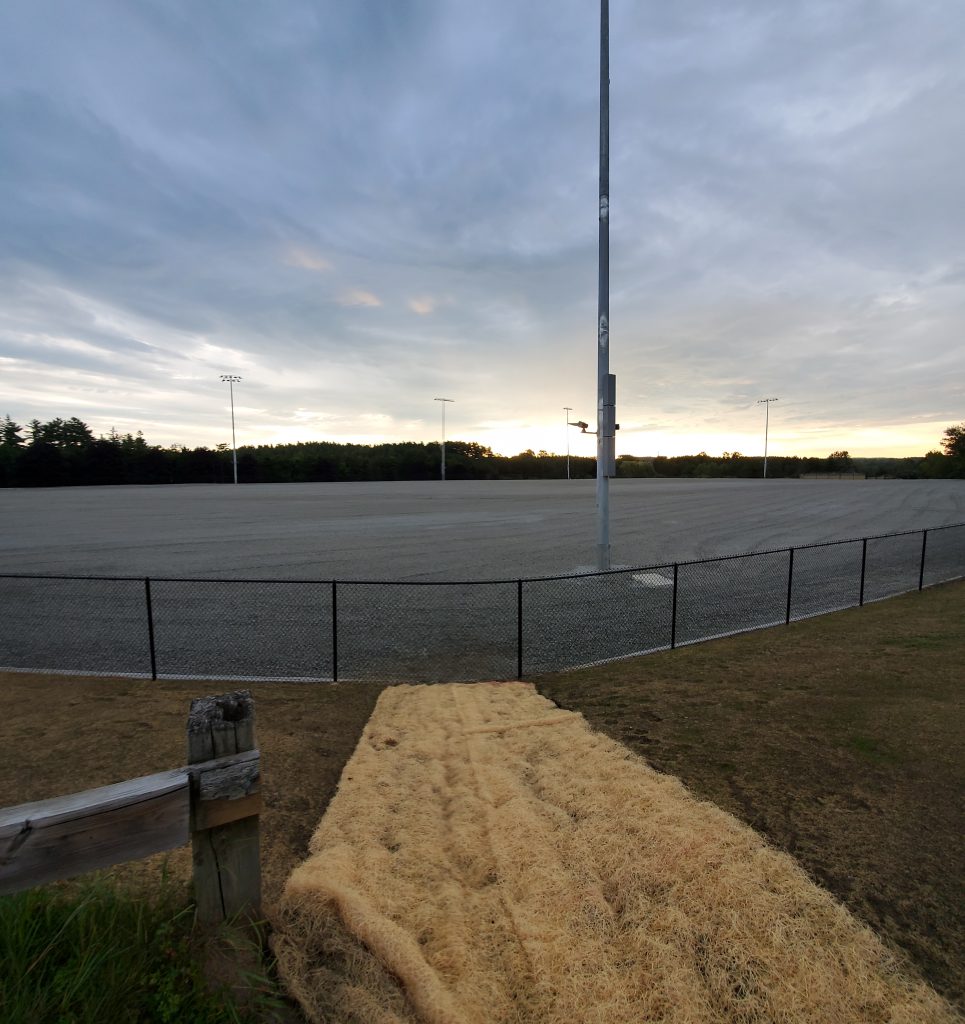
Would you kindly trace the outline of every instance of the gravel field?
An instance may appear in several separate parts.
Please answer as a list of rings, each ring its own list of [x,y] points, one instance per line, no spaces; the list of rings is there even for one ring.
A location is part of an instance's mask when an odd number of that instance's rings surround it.
[[[510,578],[566,573],[590,567],[595,557],[595,482],[581,481],[474,481],[264,485],[194,485],[0,490],[0,572],[255,578],[440,580]],[[617,480],[611,484],[611,534],[613,564],[646,565],[965,522],[965,481]]]
[[[923,546],[922,533],[800,550],[799,545],[965,522],[965,484],[957,482],[617,481],[612,490],[613,565],[663,566],[645,573],[622,572],[516,584],[514,578],[590,571],[595,534],[594,483],[560,481],[96,488],[1,492],[7,529],[0,555],[0,573],[100,574],[134,577],[120,580],[0,578],[0,667],[164,676],[399,681],[504,679],[599,662],[815,615],[918,588]],[[924,584],[965,576],[965,527],[929,532]],[[677,587],[671,562],[795,545],[793,562],[787,551],[680,566]]]

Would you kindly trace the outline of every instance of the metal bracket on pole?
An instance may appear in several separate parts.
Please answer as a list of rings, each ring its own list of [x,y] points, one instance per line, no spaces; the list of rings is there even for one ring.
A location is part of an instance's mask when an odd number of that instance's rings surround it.
[[[615,417],[616,391],[616,376],[608,373],[607,382],[607,389],[603,408],[602,427],[603,431],[602,444],[604,455],[604,476],[611,478],[616,477],[615,437],[615,433],[618,428]]]
[[[616,376],[608,373],[606,391],[604,395],[599,431],[592,431],[588,429],[589,425],[585,420],[568,421],[569,425],[579,427],[582,433],[597,436],[601,439],[599,446],[603,451],[603,477],[612,478],[616,476],[615,435],[620,426],[616,421]]]

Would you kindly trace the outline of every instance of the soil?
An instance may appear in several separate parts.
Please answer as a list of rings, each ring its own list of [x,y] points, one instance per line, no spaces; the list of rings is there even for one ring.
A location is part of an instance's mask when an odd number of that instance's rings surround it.
[[[909,959],[936,989],[962,1007],[965,994],[965,843],[965,741],[965,584],[957,583],[834,615],[602,667],[535,679],[539,690],[565,708],[582,712],[591,724],[643,755],[656,769],[679,777],[694,793],[733,813],[797,859],[811,875]]]

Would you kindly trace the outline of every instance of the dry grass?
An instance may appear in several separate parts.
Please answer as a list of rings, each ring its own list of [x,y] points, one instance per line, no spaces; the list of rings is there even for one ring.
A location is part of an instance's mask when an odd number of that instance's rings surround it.
[[[654,772],[643,760],[521,684],[397,688],[385,690],[311,843],[312,856],[290,878],[282,903],[276,945],[283,974],[313,1021],[447,1024],[678,1022],[906,1022],[955,1020],[954,1011],[931,990],[908,974],[872,933],[807,878],[791,858],[766,846],[757,834],[714,806],[694,800],[677,780]]]
[[[931,985],[965,1011],[965,843],[965,690],[965,581],[773,629],[608,665],[533,680],[539,691],[562,707],[582,713],[592,726],[633,749],[657,770],[680,778],[691,792],[729,811],[797,860],[810,875],[881,936],[907,954]]]
[[[12,805],[55,797],[178,767],[186,762],[186,721],[192,698],[236,689],[238,683],[211,681],[155,681],[0,673],[0,748],[12,755],[0,760],[0,805]],[[383,687],[375,684],[313,684],[255,683],[250,686],[255,700],[256,734],[262,753],[264,811],[261,817],[262,878],[265,899],[269,907],[278,897],[291,870],[304,858],[307,842],[336,787],[342,771]],[[157,886],[163,873],[187,889],[191,876],[191,849],[187,847],[114,867],[109,874],[118,880],[149,888]]]

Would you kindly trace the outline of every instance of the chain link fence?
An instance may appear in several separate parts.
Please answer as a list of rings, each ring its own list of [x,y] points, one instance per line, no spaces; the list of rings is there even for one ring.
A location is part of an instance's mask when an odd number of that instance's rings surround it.
[[[288,680],[461,681],[508,679],[605,662],[784,623],[858,605],[965,576],[965,523],[931,529],[717,558],[566,576],[492,581],[434,582],[243,580],[0,575],[0,668],[149,677]]]

